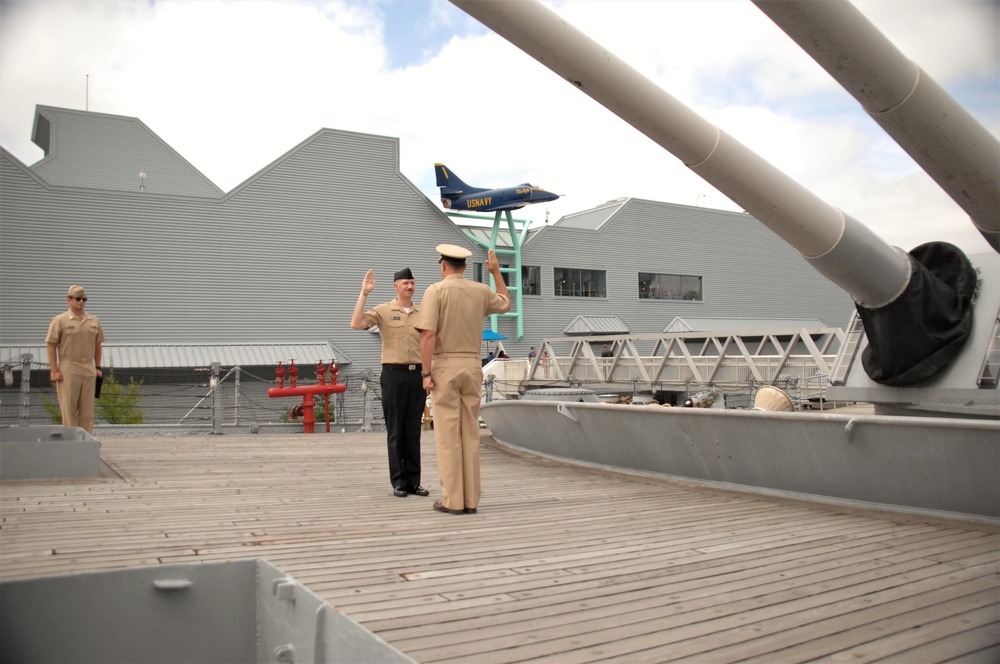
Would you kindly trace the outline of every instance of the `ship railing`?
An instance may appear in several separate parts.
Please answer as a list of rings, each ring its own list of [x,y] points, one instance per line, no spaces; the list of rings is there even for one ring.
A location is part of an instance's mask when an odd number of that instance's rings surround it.
[[[520,391],[542,387],[579,386],[608,391],[619,391],[639,387],[645,391],[681,391],[713,388],[744,389],[749,385],[774,385],[795,390],[807,399],[823,397],[827,382],[816,377],[829,375],[844,335],[840,328],[782,328],[778,329],[708,334],[700,332],[548,338],[541,342],[539,355],[527,367]],[[606,345],[613,349],[613,357],[601,357],[599,349]]]

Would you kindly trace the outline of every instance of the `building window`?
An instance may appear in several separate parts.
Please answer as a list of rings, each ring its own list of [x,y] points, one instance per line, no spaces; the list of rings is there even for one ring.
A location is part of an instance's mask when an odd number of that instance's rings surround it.
[[[555,267],[553,271],[554,279],[554,295],[559,296],[582,297],[606,297],[606,272],[602,270],[595,270]]]
[[[521,271],[521,286],[523,295],[540,295],[540,288],[541,272],[539,266],[522,266]]]
[[[473,263],[473,280],[489,285],[491,276],[488,270],[485,269],[485,264],[481,263]],[[510,273],[506,271],[511,266],[503,264],[500,264],[501,270],[501,276],[505,285],[510,286]]]
[[[702,277],[698,276],[649,273],[638,273],[638,291],[640,299],[671,300],[703,301]]]
[[[521,283],[522,293],[526,295],[540,295],[541,268],[537,266],[522,266],[521,271]],[[473,280],[486,284],[490,284],[490,275],[483,263],[473,263]],[[510,272],[506,271],[512,266],[501,264],[502,271],[501,275],[506,286],[510,287]]]

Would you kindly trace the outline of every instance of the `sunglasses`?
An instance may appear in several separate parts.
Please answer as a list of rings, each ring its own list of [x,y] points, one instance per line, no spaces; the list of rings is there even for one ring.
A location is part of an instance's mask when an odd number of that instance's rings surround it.
[[[86,297],[74,297],[73,299],[77,301],[87,302],[88,298]]]

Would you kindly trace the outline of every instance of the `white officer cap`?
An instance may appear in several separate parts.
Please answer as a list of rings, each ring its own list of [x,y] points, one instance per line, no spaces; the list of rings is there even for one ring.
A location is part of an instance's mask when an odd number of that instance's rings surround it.
[[[436,246],[436,251],[441,255],[442,259],[446,258],[452,260],[463,261],[472,256],[472,252],[465,248],[451,244],[440,244]]]

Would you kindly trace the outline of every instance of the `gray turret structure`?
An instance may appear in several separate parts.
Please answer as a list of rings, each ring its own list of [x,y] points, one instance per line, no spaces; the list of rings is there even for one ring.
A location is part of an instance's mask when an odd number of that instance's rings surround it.
[[[872,401],[885,410],[937,411],[996,417],[1000,410],[997,374],[1000,364],[1000,255],[984,253],[973,262],[958,247],[942,242],[926,244],[907,252],[886,243],[863,224],[824,201],[711,123],[535,0],[491,2],[451,0],[455,4],[656,142],[789,243],[816,269],[853,298],[861,324],[850,323],[855,336],[838,360],[846,375],[837,377],[845,398]],[[802,2],[758,0],[757,4],[860,101],[881,126],[906,149],[967,213],[987,241],[996,249],[999,228],[1000,143],[887,40],[858,10],[845,0]]]

